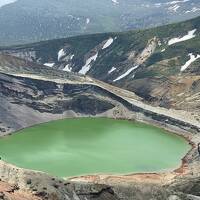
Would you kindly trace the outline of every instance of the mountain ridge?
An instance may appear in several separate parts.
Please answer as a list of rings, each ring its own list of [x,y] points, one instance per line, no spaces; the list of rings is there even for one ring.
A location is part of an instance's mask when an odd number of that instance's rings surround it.
[[[179,23],[172,24],[150,29],[117,33],[95,34],[48,41],[41,42],[27,45],[8,47],[0,49],[0,53],[6,53],[44,65],[51,66],[52,68],[76,73],[80,72],[105,82],[134,92],[141,97],[147,102],[156,106],[162,106],[167,108],[184,109],[188,109],[198,115],[195,111],[199,109],[198,97],[199,89],[199,69],[200,59],[198,59],[200,43],[200,16],[191,20]],[[145,84],[148,80],[149,84]]]
[[[198,0],[180,1],[174,1],[166,0],[162,1],[152,0],[118,0],[117,3],[110,0],[104,0],[100,1],[96,0],[85,0],[84,2],[80,0],[62,0],[58,1],[54,0],[49,1],[45,0],[41,1],[37,0],[19,0],[11,4],[8,4],[0,8],[0,26],[2,30],[0,34],[0,44],[2,45],[27,43],[50,39],[66,37],[91,33],[95,33],[123,31],[134,29],[143,29],[147,27],[153,27],[169,23],[193,18],[199,14],[200,10],[200,5]]]

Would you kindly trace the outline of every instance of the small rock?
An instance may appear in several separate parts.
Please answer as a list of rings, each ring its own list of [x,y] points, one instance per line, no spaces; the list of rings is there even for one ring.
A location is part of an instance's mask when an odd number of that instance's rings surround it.
[[[5,195],[4,194],[3,192],[0,192],[0,199],[3,199]]]
[[[182,200],[176,195],[172,195],[170,196],[169,196],[168,200]]]

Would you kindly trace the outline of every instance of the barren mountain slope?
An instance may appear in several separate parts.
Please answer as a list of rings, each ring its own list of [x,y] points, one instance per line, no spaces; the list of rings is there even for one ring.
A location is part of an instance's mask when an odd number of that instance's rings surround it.
[[[200,50],[200,17],[188,21],[179,23],[141,31],[133,31],[122,33],[113,33],[90,35],[75,37],[64,39],[42,42],[28,45],[11,47],[1,49],[2,52],[41,64],[64,71],[71,71],[81,74],[85,74],[108,83],[134,92],[150,104],[167,108],[171,108],[188,110],[195,113],[193,115],[198,115],[200,106],[199,102],[200,89],[199,85],[200,79]]]

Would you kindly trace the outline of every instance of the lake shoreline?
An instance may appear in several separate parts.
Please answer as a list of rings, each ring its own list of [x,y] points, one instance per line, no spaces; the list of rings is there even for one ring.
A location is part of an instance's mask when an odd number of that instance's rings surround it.
[[[9,141],[10,134],[4,142],[0,141],[2,146],[1,151],[5,153],[4,158],[11,163],[24,168],[43,171],[52,175],[62,177],[69,176],[67,177],[80,176],[93,174],[113,174],[113,176],[123,175],[126,176],[139,173],[159,173],[171,171],[182,162],[182,156],[190,150],[190,145],[186,139],[177,134],[177,137],[173,137],[175,134],[161,128],[144,123],[131,120],[107,118],[105,117],[94,118],[89,117],[85,118],[74,118],[59,120],[47,123],[36,125],[16,132],[12,134],[14,140]],[[91,137],[90,132],[95,137],[95,135],[101,137],[101,133],[105,133],[101,141],[104,141],[103,145],[108,145],[110,138],[110,133],[113,132],[112,137],[113,135],[113,147],[106,149],[114,156],[116,152],[110,149],[116,149],[115,141],[122,141],[118,144],[124,150],[120,153],[127,151],[117,163],[118,167],[109,167],[109,165],[102,166],[103,171],[101,171],[101,167],[94,168],[89,165],[87,169],[74,171],[74,169],[70,163],[77,163],[78,161],[72,159],[71,157],[69,163],[67,158],[60,166],[60,173],[56,172],[57,163],[53,168],[45,167],[46,159],[41,159],[39,154],[37,158],[39,162],[29,164],[24,160],[17,157],[13,160],[12,156],[9,155],[10,150],[3,146],[11,144],[14,145],[19,143],[22,144],[23,148],[18,147],[15,151],[23,157],[25,151],[30,158],[32,154],[30,149],[32,149],[31,144],[26,150],[26,143],[29,143],[30,137],[31,137],[33,141],[37,141],[36,137],[41,139],[33,146],[36,148],[38,142],[38,151],[42,145],[46,145],[46,148],[49,148],[48,137],[53,137],[57,142],[54,147],[54,148],[58,149],[62,147],[62,152],[64,147],[62,142],[60,143],[53,135],[56,130],[62,138],[73,146],[73,139],[71,142],[71,134],[74,135],[74,139],[80,146],[78,138],[80,130],[75,127],[90,127],[90,128],[85,131],[81,129],[81,133],[85,133],[87,137]],[[154,157],[152,163],[149,163],[147,154],[139,148],[142,144],[138,146],[136,141],[146,141],[145,137],[149,137],[149,142],[146,147],[149,151],[150,155]],[[161,157],[157,150],[149,146],[148,144],[155,146],[162,152],[162,145],[159,145],[159,139],[156,144],[157,138],[163,137],[162,142],[166,149],[168,144],[171,144],[174,150],[171,150],[166,154],[164,150]],[[104,151],[99,149],[98,137],[95,142],[96,144],[96,153],[97,158],[102,156]],[[57,155],[55,162],[59,163],[62,159],[60,153],[52,149],[52,153]],[[131,152],[125,146],[131,146],[137,148],[134,150],[140,149],[138,153],[134,154],[135,151]],[[124,134],[120,134],[115,135],[115,133],[121,126],[124,128]],[[65,151],[71,154],[74,152],[76,157],[76,148],[72,150],[66,147]],[[90,159],[85,158],[84,161],[80,161],[80,163],[91,163]],[[111,158],[105,158],[106,163],[110,161],[112,164],[112,155]],[[175,141],[182,146],[176,148]],[[140,152],[141,159],[138,160],[137,154]],[[45,152],[41,149],[40,153],[42,156]],[[134,159],[128,161],[132,154]],[[126,133],[126,130],[132,132],[133,134]],[[84,151],[86,154],[85,143],[84,143]],[[165,157],[169,160],[166,164]],[[129,137],[132,142],[129,145]],[[54,160],[54,156],[48,159]],[[177,161],[173,161],[176,157],[177,154]],[[89,157],[93,155],[88,152]],[[124,160],[127,165],[122,164]],[[77,147],[78,151],[82,147]],[[108,133],[109,137],[104,136]],[[98,166],[103,165],[100,162]],[[138,167],[141,163],[141,169]],[[66,132],[63,130],[71,130]],[[19,158],[20,162],[16,162]],[[65,170],[65,166],[69,165]],[[43,133],[40,137],[40,132]],[[176,149],[177,153],[173,151]],[[90,124],[94,124],[91,127]],[[101,130],[96,132],[95,130]],[[32,159],[35,159],[34,155]],[[71,168],[71,174],[69,173]],[[137,132],[138,136],[135,135]],[[63,138],[65,134],[65,139]]]
[[[100,184],[105,184],[104,180],[108,179],[112,177],[113,179],[118,178],[123,179],[127,177],[131,177],[134,181],[135,177],[141,176],[144,182],[146,177],[150,182],[149,178],[150,179],[154,180],[154,176],[159,176],[163,178],[163,176],[168,176],[172,178],[171,181],[176,177],[178,176],[185,175],[190,172],[189,171],[189,162],[187,161],[191,161],[190,155],[196,150],[197,146],[195,142],[193,141],[194,133],[188,132],[184,130],[178,130],[171,127],[164,127],[163,125],[156,123],[152,123],[145,121],[141,120],[143,121],[134,120],[134,122],[145,123],[143,124],[151,125],[164,130],[166,131],[166,134],[174,134],[185,139],[191,147],[191,148],[187,153],[181,160],[181,165],[177,168],[172,169],[170,170],[166,170],[168,169],[158,172],[152,172],[134,173],[124,174],[120,175],[120,174],[116,175],[108,174],[103,174],[101,173],[92,175],[85,175],[72,177],[65,179],[70,181],[79,182],[85,182],[89,183],[93,182],[97,182]],[[117,120],[126,120],[133,122],[133,120],[125,118],[117,118]]]
[[[173,169],[169,172],[147,173],[141,173],[130,175],[119,176],[109,175],[105,175],[88,176],[73,178],[65,180],[64,179],[52,178],[52,176],[42,172],[38,172],[31,170],[21,169],[14,166],[10,167],[9,168],[10,164],[3,163],[5,170],[1,171],[1,161],[0,164],[0,177],[2,177],[2,181],[6,181],[6,182],[19,185],[19,179],[23,182],[19,186],[23,189],[30,189],[30,185],[27,185],[26,180],[31,176],[34,181],[38,180],[42,184],[48,180],[47,188],[50,187],[49,179],[53,179],[61,181],[66,181],[76,186],[83,184],[86,188],[90,186],[94,186],[95,188],[100,185],[105,185],[106,187],[110,187],[115,190],[123,192],[126,197],[128,192],[123,189],[127,187],[132,190],[136,190],[135,185],[139,185],[143,188],[144,185],[148,184],[148,187],[152,188],[156,184],[157,187],[163,186],[169,187],[170,184],[175,183],[179,184],[183,181],[179,179],[187,181],[191,184],[190,180],[195,179],[199,177],[199,168],[200,160],[195,145],[200,141],[199,128],[194,125],[194,123],[187,122],[187,116],[185,121],[180,121],[180,119],[174,118],[173,119],[173,115],[165,115],[157,111],[153,112],[145,109],[145,107],[138,107],[134,105],[130,107],[130,103],[124,102],[124,104],[119,104],[119,106],[104,113],[94,115],[72,114],[67,113],[67,118],[65,114],[54,117],[55,120],[48,120],[44,122],[55,121],[61,119],[73,118],[88,117],[104,117],[116,119],[127,120],[145,123],[168,131],[172,134],[176,134],[185,138],[192,145],[192,149],[188,153],[182,160],[182,164],[177,169]],[[20,176],[15,172],[16,170],[21,172]],[[8,134],[13,134],[17,131],[12,131]],[[19,130],[22,130],[27,127],[25,126]],[[32,126],[27,126],[30,127],[35,126],[35,122]],[[5,172],[9,169],[9,174]],[[61,190],[56,189],[57,193]],[[33,178],[37,175],[38,178]],[[87,188],[85,192],[87,193]]]
[[[170,173],[183,174],[183,172],[188,166],[188,157],[189,157],[191,153],[196,147],[195,143],[193,142],[191,136],[192,138],[191,132],[189,137],[187,134],[182,131],[178,131],[170,127],[164,127],[161,125],[156,123],[152,123],[145,121],[141,121],[123,118],[102,117],[100,117],[96,116],[93,118],[106,118],[110,119],[127,121],[131,122],[135,122],[148,125],[152,125],[153,126],[161,129],[165,131],[166,134],[176,135],[185,139],[191,147],[191,148],[187,153],[181,160],[181,165],[177,168],[171,169],[167,169],[156,172],[146,172],[138,173],[118,174],[104,174],[100,173],[91,175],[82,175],[73,177],[69,177],[68,181],[69,180],[74,180],[90,176],[101,176],[105,177],[106,176],[111,177],[109,176],[116,177],[114,176],[119,177],[117,176],[128,177],[142,175],[162,174]],[[27,128],[22,128],[22,129],[1,137],[8,137],[14,134],[16,134],[20,131],[25,129]],[[78,117],[76,118],[66,118],[60,120],[75,119],[79,119],[84,117]],[[29,128],[37,126],[38,124],[30,127]],[[87,116],[83,118],[92,118]],[[48,123],[48,122],[44,123],[39,124],[40,125]],[[29,170],[32,171],[36,171],[34,170]],[[56,121],[58,120],[54,120],[52,121]],[[51,176],[53,175],[48,175]]]
[[[135,116],[131,116],[129,112],[125,117],[114,117],[104,113],[94,117],[105,117],[117,119],[124,120],[134,121],[152,125],[165,130],[170,134],[176,134],[179,136],[183,137],[192,145],[191,149],[182,159],[182,164],[177,169],[173,169],[167,172],[147,173],[137,173],[126,175],[104,175],[106,174],[98,175],[93,175],[81,176],[72,178],[64,179],[57,178],[43,172],[24,169],[11,165],[0,160],[0,177],[2,177],[2,181],[18,185],[24,190],[33,191],[27,183],[30,178],[34,182],[36,181],[38,185],[37,187],[44,187],[44,184],[48,189],[53,183],[55,184],[64,182],[64,184],[73,185],[73,187],[82,187],[81,191],[87,194],[90,187],[95,188],[107,188],[107,187],[111,188],[115,191],[119,191],[123,193],[124,196],[131,195],[131,193],[127,192],[124,188],[129,188],[130,190],[137,191],[137,185],[142,188],[144,187],[149,187],[153,189],[155,186],[159,188],[165,187],[169,188],[171,184],[181,184],[183,180],[191,184],[190,181],[199,177],[199,157],[195,158],[194,155],[196,155],[196,147],[197,141],[200,141],[200,138],[197,133],[190,131],[185,131],[182,127],[178,125],[174,126],[175,125],[167,126],[159,121],[155,121],[150,118],[143,117],[139,119]],[[60,188],[55,188],[55,192],[62,193]],[[90,116],[83,116],[86,117],[92,117]]]

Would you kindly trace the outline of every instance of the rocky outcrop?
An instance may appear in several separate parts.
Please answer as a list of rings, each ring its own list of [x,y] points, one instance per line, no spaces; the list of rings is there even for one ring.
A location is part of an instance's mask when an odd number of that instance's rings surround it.
[[[40,200],[42,199],[34,195],[29,191],[24,191],[20,189],[17,185],[7,184],[9,183],[3,182],[1,180],[0,185],[0,199],[3,200],[28,200],[26,199],[31,200]]]
[[[78,200],[91,199],[114,200],[119,199],[111,187],[103,184],[96,184],[74,183],[63,179],[59,179],[55,177],[48,176],[48,175],[40,172],[32,171],[18,168],[14,166],[8,164],[1,161],[0,164],[0,179],[1,177],[0,186],[0,190],[3,183],[7,183],[12,185],[13,190],[13,194],[15,190],[28,192],[35,196],[35,200],[39,199],[58,200]],[[6,191],[1,191],[2,195],[6,196]]]
[[[157,46],[158,40],[155,36],[154,38],[150,39],[147,44],[145,48],[136,56],[134,52],[130,52],[129,55],[128,59],[131,61],[132,61],[133,65],[138,65],[138,66],[144,63],[145,63],[150,56],[155,52]]]

